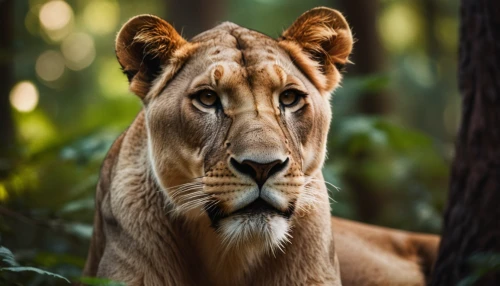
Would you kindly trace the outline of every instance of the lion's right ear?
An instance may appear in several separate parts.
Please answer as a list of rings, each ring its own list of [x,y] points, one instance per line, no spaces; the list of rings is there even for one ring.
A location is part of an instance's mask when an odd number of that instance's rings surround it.
[[[117,36],[115,49],[117,58],[124,72],[127,76],[130,84],[130,90],[140,97],[144,99],[149,91],[152,82],[158,75],[161,71],[163,66],[169,63],[174,55],[174,53],[187,43],[169,23],[155,16],[149,15],[141,15],[133,18],[123,25]]]
[[[319,7],[310,10],[301,15],[287,30],[285,30],[279,40],[280,45],[287,50],[294,61],[305,71],[320,89],[330,91],[337,86],[340,80],[339,68],[349,62],[348,58],[352,50],[353,44],[353,39],[351,31],[345,18],[339,11],[324,7]],[[313,71],[319,71],[320,75]]]

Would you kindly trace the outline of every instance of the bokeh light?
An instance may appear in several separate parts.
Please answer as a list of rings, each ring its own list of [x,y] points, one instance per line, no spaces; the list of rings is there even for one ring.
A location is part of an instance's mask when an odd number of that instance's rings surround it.
[[[51,1],[44,4],[40,10],[39,17],[41,23],[45,29],[50,30],[58,30],[62,29],[69,24],[72,17],[72,10],[70,6],[66,2],[57,0],[55,1]]]
[[[106,1],[92,1],[88,3],[84,10],[83,15],[83,19],[84,23],[88,30],[95,34],[102,35],[108,34],[114,32],[119,21],[119,17],[120,11],[118,3],[115,1],[108,0]]]
[[[73,19],[73,11],[70,5],[63,1],[56,0],[54,1],[50,1],[44,4],[41,8],[39,14],[39,20],[42,27],[51,40],[55,41],[59,41],[68,35],[71,30],[72,23]]]
[[[35,68],[37,75],[42,79],[46,81],[54,81],[58,79],[63,75],[65,68],[65,62],[63,57],[60,52],[51,50],[50,50],[43,53],[37,58]]]
[[[55,124],[48,116],[46,112],[41,108],[23,116],[23,120],[18,121],[18,134],[21,139],[30,143],[26,145],[26,153],[35,153],[46,148],[52,144],[56,140],[61,137],[61,130],[57,128]],[[24,176],[29,176],[29,174],[25,174]]]
[[[0,185],[0,201],[6,201],[8,197],[8,193],[5,187],[1,184]]]
[[[401,51],[411,46],[416,42],[418,34],[419,20],[417,15],[411,5],[404,2],[397,2],[388,6],[382,13],[379,23],[379,31],[383,31],[380,35],[389,50],[396,52]]]
[[[436,24],[437,38],[442,46],[452,52],[456,53],[458,38],[458,30],[460,30],[455,27],[458,27],[458,22],[456,18],[446,17],[436,19]]]
[[[29,112],[35,109],[38,103],[39,95],[38,91],[36,87],[32,82],[28,81],[21,81],[15,85],[12,89],[10,93],[10,101],[12,106],[17,110],[21,112]]]
[[[24,22],[26,29],[30,34],[34,36],[38,36],[40,32],[41,26],[41,24],[39,18],[39,12],[40,8],[38,5],[37,7],[31,8],[27,13]]]
[[[87,67],[94,61],[95,57],[95,47],[93,38],[89,35],[85,33],[74,33],[70,35],[62,42],[61,49],[65,59],[66,59],[66,66],[71,69],[76,71],[81,70]]]
[[[99,67],[97,75],[100,90],[101,90],[103,95],[109,98],[122,98],[127,95],[129,95],[131,99],[135,97],[130,96],[128,89],[128,82],[126,77],[121,70],[118,62],[115,57],[109,57],[99,62]]]

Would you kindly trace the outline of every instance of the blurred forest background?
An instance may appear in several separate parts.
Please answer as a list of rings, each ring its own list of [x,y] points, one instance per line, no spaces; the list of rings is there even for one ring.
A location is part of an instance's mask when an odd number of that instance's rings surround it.
[[[360,221],[415,231],[439,233],[447,189],[449,172],[460,115],[460,100],[456,82],[458,31],[458,1],[444,0],[309,0],[219,0],[215,1],[193,0],[146,0],[136,1],[114,0],[29,0],[22,1],[0,0],[0,176],[0,244],[11,250],[19,264],[44,269],[70,278],[79,277],[84,264],[92,228],[94,205],[93,197],[101,163],[111,143],[131,122],[141,107],[140,99],[128,91],[127,79],[121,72],[114,53],[114,40],[117,31],[128,18],[143,13],[155,14],[169,21],[187,38],[226,20],[276,37],[302,13],[315,6],[330,6],[344,13],[357,39],[352,60],[355,64],[347,67],[342,87],[335,91],[332,104],[334,115],[329,137],[329,157],[324,169],[325,179],[340,189],[331,188],[333,214]],[[0,271],[0,282],[14,279],[28,285],[50,285],[66,282],[49,276]]]

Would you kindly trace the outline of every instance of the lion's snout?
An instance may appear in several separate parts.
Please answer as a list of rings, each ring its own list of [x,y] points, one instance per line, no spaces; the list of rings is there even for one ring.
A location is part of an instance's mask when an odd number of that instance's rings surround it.
[[[231,158],[230,163],[234,169],[241,173],[250,177],[255,181],[260,189],[262,189],[262,187],[268,179],[268,178],[281,171],[285,169],[288,164],[289,160],[287,157],[284,161],[279,159],[266,163],[261,163],[256,161],[250,160],[245,160],[240,163],[235,158]]]

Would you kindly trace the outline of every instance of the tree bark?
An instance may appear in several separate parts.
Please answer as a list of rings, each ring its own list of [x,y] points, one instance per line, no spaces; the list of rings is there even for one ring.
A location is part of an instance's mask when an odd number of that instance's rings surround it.
[[[13,40],[14,18],[14,0],[0,0],[0,18],[3,22],[0,26],[0,104],[0,179],[6,176],[10,168],[9,163],[12,156],[15,145],[15,130],[11,112],[11,108],[9,98],[9,94],[13,84],[12,45]]]
[[[167,20],[174,25],[174,26],[180,33],[181,31],[184,38],[188,39],[202,32],[215,26],[221,20],[224,15],[226,4],[224,0],[214,0],[210,1],[202,0],[185,0],[181,1],[177,0],[170,0],[167,6]]]
[[[461,16],[459,62],[459,86],[462,97],[462,121],[456,145],[456,154],[452,167],[448,204],[445,214],[442,241],[434,272],[432,285],[456,285],[461,281],[474,273],[474,267],[470,262],[471,255],[480,254],[493,254],[500,255],[500,1],[489,0],[461,0]],[[477,285],[500,285],[500,271],[490,271],[477,280]]]

